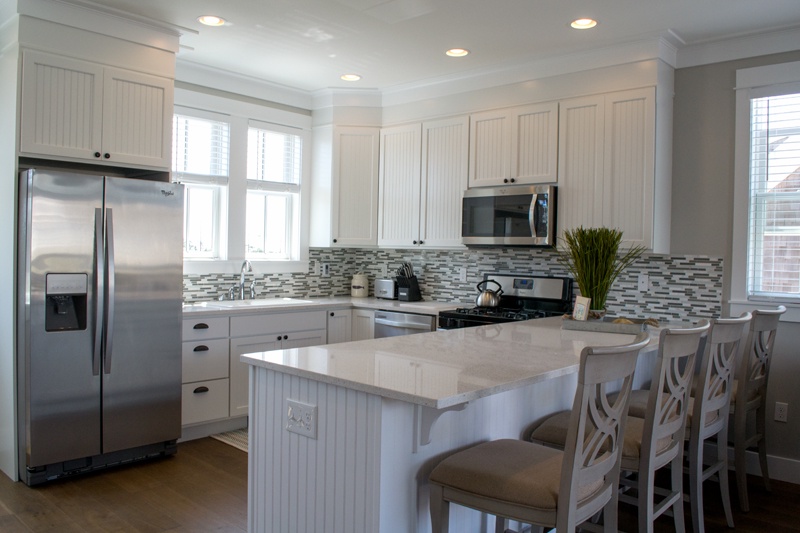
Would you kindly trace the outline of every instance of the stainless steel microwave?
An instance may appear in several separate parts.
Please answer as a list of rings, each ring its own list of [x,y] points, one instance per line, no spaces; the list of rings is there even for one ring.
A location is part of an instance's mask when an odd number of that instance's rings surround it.
[[[464,192],[462,214],[462,242],[468,246],[554,246],[556,237],[556,187],[551,185],[541,186],[520,186],[477,188],[470,189]]]

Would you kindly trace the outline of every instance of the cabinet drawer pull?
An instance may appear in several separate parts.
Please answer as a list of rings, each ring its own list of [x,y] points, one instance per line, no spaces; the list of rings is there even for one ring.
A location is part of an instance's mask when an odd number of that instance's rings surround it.
[[[196,352],[202,352],[209,351],[209,347],[205,345],[199,345],[195,347],[193,351]]]
[[[194,389],[193,393],[197,394],[201,393],[205,393],[209,391],[209,388],[205,386],[201,386]]]
[[[193,326],[193,329],[198,330],[209,329],[209,328],[208,324],[204,323],[198,323]]]

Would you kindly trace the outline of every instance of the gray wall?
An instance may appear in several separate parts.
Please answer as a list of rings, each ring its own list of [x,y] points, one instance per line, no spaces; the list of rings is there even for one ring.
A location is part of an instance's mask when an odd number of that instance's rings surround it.
[[[674,103],[672,224],[671,253],[680,255],[700,254],[724,258],[724,294],[729,294],[732,238],[731,226],[732,220],[734,163],[735,77],[737,69],[795,61],[800,61],[800,51],[791,52],[676,70]],[[800,374],[800,357],[796,348],[800,342],[800,324],[783,322],[779,329],[768,394],[767,423],[768,454],[800,461],[800,389],[797,378]],[[773,467],[772,476],[800,482],[800,463],[789,462]],[[789,423],[780,423],[772,421],[775,401],[789,402]]]

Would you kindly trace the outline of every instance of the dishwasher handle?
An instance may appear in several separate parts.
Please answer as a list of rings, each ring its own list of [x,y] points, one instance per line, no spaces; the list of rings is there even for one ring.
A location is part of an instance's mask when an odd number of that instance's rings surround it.
[[[406,329],[416,329],[428,331],[432,331],[430,323],[423,324],[411,322],[399,321],[393,321],[388,319],[376,317],[374,321],[375,324],[385,325],[395,327]]]

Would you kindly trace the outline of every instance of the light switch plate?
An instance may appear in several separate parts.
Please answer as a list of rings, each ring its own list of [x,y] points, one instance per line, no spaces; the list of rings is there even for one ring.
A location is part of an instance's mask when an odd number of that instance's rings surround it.
[[[313,439],[317,439],[317,406],[308,404],[293,400],[287,398],[286,410],[287,416],[287,422],[286,429],[291,432],[308,437]]]

